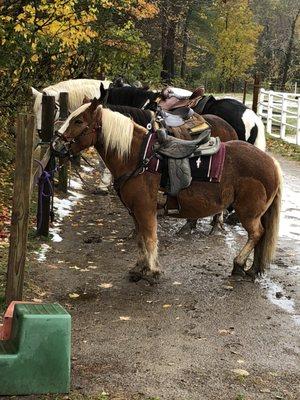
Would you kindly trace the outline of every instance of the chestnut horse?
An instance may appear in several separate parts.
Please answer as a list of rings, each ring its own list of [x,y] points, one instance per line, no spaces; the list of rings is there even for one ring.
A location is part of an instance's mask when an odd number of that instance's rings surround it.
[[[61,155],[75,154],[93,145],[106,163],[118,185],[118,191],[120,198],[131,214],[136,226],[139,251],[139,257],[135,266],[131,271],[132,280],[146,279],[152,281],[158,277],[160,273],[158,258],[157,219],[157,195],[160,184],[160,174],[153,174],[142,169],[141,154],[147,130],[123,115],[101,107],[95,98],[91,103],[83,105],[69,116],[59,131],[52,144],[53,149]],[[225,142],[226,155],[221,179],[219,183],[192,181],[190,187],[181,191],[178,197],[181,207],[178,217],[195,219],[209,216],[221,212],[230,205],[234,208],[242,225],[248,234],[248,240],[234,260],[232,274],[242,275],[249,274],[254,277],[262,272],[271,261],[275,251],[278,232],[281,197],[281,171],[278,163],[271,157],[248,143],[237,141]],[[246,261],[254,249],[253,263],[250,269],[246,269]]]

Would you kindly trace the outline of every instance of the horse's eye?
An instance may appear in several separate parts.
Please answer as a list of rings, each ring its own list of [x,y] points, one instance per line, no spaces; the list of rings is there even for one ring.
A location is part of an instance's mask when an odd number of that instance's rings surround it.
[[[79,125],[83,123],[83,121],[79,119],[77,119],[76,121],[75,119],[75,124]]]

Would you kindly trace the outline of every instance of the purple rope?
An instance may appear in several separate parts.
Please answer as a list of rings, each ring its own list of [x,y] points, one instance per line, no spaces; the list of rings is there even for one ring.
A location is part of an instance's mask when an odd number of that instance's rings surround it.
[[[38,218],[39,222],[36,230],[40,230],[42,223],[42,206],[43,200],[45,197],[49,197],[53,196],[54,192],[53,187],[51,181],[51,179],[58,168],[53,169],[55,170],[49,171],[45,171],[44,167],[40,161],[35,159],[34,161],[38,163],[42,170],[42,174],[40,175],[38,183],[39,189],[39,213]],[[48,185],[49,190],[49,194],[44,193],[45,185]]]

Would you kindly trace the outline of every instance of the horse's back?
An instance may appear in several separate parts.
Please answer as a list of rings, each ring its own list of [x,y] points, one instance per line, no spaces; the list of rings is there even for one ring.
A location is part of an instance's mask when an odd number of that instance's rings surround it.
[[[146,127],[147,127],[148,123],[150,123],[153,117],[153,112],[146,110],[140,109],[135,107],[118,105],[108,105],[108,108],[112,110],[113,111],[118,112],[124,115],[128,116],[133,119],[134,122],[141,126]]]
[[[261,182],[265,188],[268,195],[273,193],[274,188],[278,183],[278,179],[277,168],[272,157],[258,148],[244,141],[236,140],[238,141],[230,141],[225,143],[226,149],[226,164],[230,165],[235,176],[231,179],[241,179],[243,180],[248,179]]]
[[[204,114],[203,117],[208,123],[211,126],[212,136],[216,137],[218,136],[222,142],[226,142],[232,140],[238,140],[238,136],[234,128],[226,121],[220,117],[216,115],[210,114]]]
[[[105,89],[107,89],[110,83],[111,82],[107,80],[101,81],[102,80],[88,79],[69,79],[71,80],[62,81],[55,84],[49,86],[44,89],[44,91],[50,91],[52,90],[61,92],[63,88],[63,90],[69,91],[80,88],[84,88],[88,86],[99,87],[100,89],[100,84],[103,83]]]

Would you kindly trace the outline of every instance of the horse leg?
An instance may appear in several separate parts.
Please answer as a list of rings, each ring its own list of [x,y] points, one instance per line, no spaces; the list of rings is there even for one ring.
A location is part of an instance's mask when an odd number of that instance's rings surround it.
[[[245,271],[247,275],[251,277],[254,280],[261,272],[260,266],[259,263],[259,256],[260,252],[258,248],[259,244],[258,242],[258,244],[254,249],[254,257],[252,267]]]
[[[257,244],[264,233],[264,229],[261,223],[261,218],[260,216],[253,219],[247,218],[249,219],[240,218],[242,224],[248,234],[248,238],[247,242],[238,255],[234,258],[234,266],[232,271],[232,275],[238,275],[245,276],[246,274],[244,267],[248,258],[250,254]]]
[[[178,235],[189,234],[191,233],[193,229],[196,229],[197,223],[197,219],[187,219],[185,225],[183,225],[177,233]]]
[[[214,234],[217,230],[218,228],[223,231],[225,231],[224,223],[223,212],[221,213],[215,214],[211,223],[212,227],[212,228],[209,234],[210,235]]]
[[[137,281],[141,279],[145,279],[152,283],[152,282],[158,278],[160,271],[158,260],[158,251],[157,228],[156,214],[154,212],[146,213],[139,212],[134,214],[138,230],[137,235],[137,239],[139,251],[139,258],[134,268],[130,270],[130,280]]]

